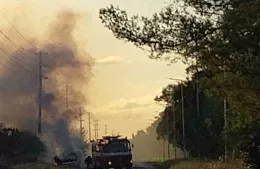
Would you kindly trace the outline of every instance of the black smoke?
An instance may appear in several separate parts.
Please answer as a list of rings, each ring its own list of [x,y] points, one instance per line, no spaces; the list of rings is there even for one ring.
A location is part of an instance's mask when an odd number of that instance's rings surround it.
[[[39,44],[44,44],[37,48],[30,46],[14,51],[10,51],[11,47],[7,45],[6,39],[0,37],[0,46],[5,46],[3,49],[11,54],[7,56],[3,53],[0,54],[2,61],[0,67],[0,121],[7,125],[29,130],[36,133],[37,131],[38,96],[39,86],[39,71],[38,67],[39,51],[42,51],[43,81],[42,103],[43,109],[42,116],[43,120],[42,124],[43,136],[43,140],[48,143],[49,149],[54,151],[56,147],[62,147],[65,152],[72,151],[75,146],[72,142],[75,140],[75,134],[71,128],[71,124],[76,122],[79,114],[79,107],[88,104],[84,93],[82,92],[82,88],[87,85],[91,77],[91,72],[93,63],[90,56],[86,56],[85,52],[80,50],[72,36],[73,31],[76,25],[79,15],[72,12],[60,12],[57,16],[56,20],[50,25],[47,34],[47,41],[38,40]],[[65,89],[65,84],[69,84],[69,95],[68,110],[65,102],[66,98]]]

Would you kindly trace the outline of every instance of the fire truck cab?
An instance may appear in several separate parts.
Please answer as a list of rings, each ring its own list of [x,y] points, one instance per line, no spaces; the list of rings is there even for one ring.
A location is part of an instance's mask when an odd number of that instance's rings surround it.
[[[133,164],[132,159],[132,154],[131,149],[132,147],[129,140],[126,138],[120,138],[120,136],[107,136],[100,140],[94,141],[92,143],[92,163],[94,168],[103,169],[113,168],[116,169],[123,169],[121,168],[131,169]]]

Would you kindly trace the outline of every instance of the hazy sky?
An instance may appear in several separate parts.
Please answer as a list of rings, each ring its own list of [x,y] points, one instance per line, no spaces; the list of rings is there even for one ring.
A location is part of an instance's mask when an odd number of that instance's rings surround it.
[[[90,105],[86,106],[99,120],[100,135],[104,133],[104,125],[108,124],[108,132],[120,132],[120,134],[130,136],[139,129],[145,128],[158,113],[157,112],[163,108],[153,101],[154,97],[160,92],[161,88],[172,82],[164,77],[185,78],[185,66],[181,63],[168,66],[166,62],[161,62],[149,59],[147,53],[144,52],[130,44],[117,40],[109,30],[103,26],[98,17],[98,12],[100,8],[105,7],[111,4],[117,5],[131,14],[136,14],[148,16],[160,10],[164,5],[163,0],[66,0],[0,0],[0,9],[17,27],[26,37],[31,38],[35,36],[41,36],[42,32],[48,27],[48,23],[54,19],[56,13],[63,9],[68,9],[79,13],[84,17],[78,22],[77,29],[74,35],[78,42],[96,61],[93,71],[94,75],[86,93],[87,97],[90,98]],[[0,22],[2,26],[9,24],[0,16]]]

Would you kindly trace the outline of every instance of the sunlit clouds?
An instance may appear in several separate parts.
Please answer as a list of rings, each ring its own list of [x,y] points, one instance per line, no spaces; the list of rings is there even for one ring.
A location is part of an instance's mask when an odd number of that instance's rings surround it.
[[[94,63],[93,72],[93,76],[86,86],[78,86],[77,90],[82,89],[87,101],[84,106],[87,111],[92,111],[94,118],[99,119],[100,125],[100,132],[103,133],[103,126],[107,123],[109,133],[117,131],[124,135],[130,136],[138,130],[145,128],[150,121],[163,107],[154,102],[154,97],[159,94],[161,88],[172,82],[165,80],[165,77],[181,78],[185,76],[185,67],[182,63],[175,64],[170,67],[164,62],[149,60],[147,53],[135,47],[131,44],[116,39],[112,33],[106,28],[103,25],[98,17],[98,10],[110,4],[118,5],[132,14],[150,15],[159,10],[165,5],[163,1],[154,0],[148,1],[143,1],[135,0],[131,1],[113,0],[101,0],[93,1],[89,0],[81,1],[56,0],[36,1],[22,0],[24,1],[10,0],[0,1],[0,8],[17,28],[28,38],[33,42],[43,38],[46,42],[53,38],[45,35],[46,31],[54,20],[57,13],[66,9],[75,12],[80,16],[74,29],[71,34],[77,43],[78,50],[87,52],[76,57],[83,61],[88,55],[92,57]],[[11,26],[0,16],[0,21],[3,27]],[[26,42],[19,38],[16,42],[25,48]],[[15,31],[6,32],[11,38],[15,38]],[[87,117],[85,114],[85,127],[88,128]],[[88,76],[87,68],[81,76]],[[75,99],[73,95],[68,95],[69,99]],[[64,95],[66,91],[62,91]],[[36,118],[36,114],[32,118]]]
[[[132,63],[132,61],[123,59],[123,58],[116,56],[107,56],[109,57],[100,58],[102,59],[97,59],[96,62],[98,65],[108,65],[121,64],[125,64]]]

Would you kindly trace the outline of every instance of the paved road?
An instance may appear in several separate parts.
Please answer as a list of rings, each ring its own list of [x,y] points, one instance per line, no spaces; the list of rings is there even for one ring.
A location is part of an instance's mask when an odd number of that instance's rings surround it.
[[[149,163],[141,162],[135,162],[133,165],[133,169],[156,169],[156,166],[153,165]],[[70,168],[73,169],[78,169],[76,168]]]
[[[155,169],[157,168],[153,165],[148,163],[142,162],[135,162],[133,165],[133,169]]]

